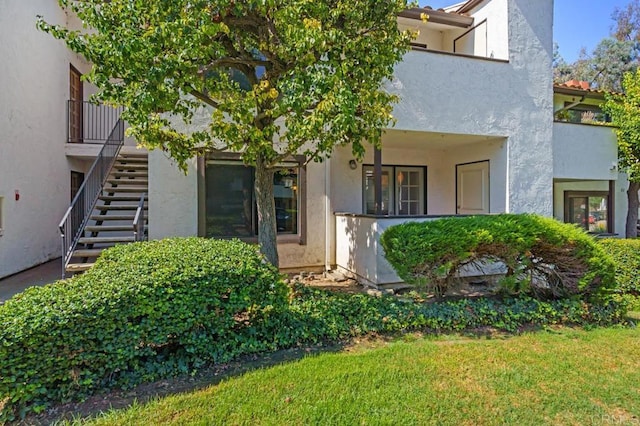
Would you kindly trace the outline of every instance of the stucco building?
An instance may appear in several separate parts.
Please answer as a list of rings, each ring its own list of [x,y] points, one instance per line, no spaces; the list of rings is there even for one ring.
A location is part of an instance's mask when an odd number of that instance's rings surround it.
[[[409,220],[434,220],[445,215],[531,212],[578,224],[593,232],[617,233],[624,229],[626,183],[618,176],[616,139],[610,127],[596,125],[603,93],[572,84],[554,85],[552,79],[552,54],[553,0],[472,0],[439,10],[409,9],[398,17],[399,27],[419,30],[419,35],[385,87],[402,98],[393,111],[398,123],[384,133],[381,151],[369,149],[362,161],[355,161],[349,149],[337,148],[329,160],[304,166],[295,160],[282,165],[289,171],[274,178],[280,262],[284,269],[341,269],[370,284],[390,283],[399,280],[384,259],[378,236],[390,225]],[[74,143],[66,133],[74,133],[73,111],[64,105],[71,95],[84,99],[92,90],[85,84],[80,97],[67,79],[72,70],[86,71],[88,66],[51,38],[34,30],[35,14],[66,19],[53,0],[35,0],[27,6],[13,0],[3,7],[22,11],[8,23],[0,5],[0,23],[24,28],[24,47],[0,47],[0,57],[16,60],[0,80],[14,95],[0,99],[0,122],[15,138],[3,140],[0,156],[0,212],[4,234],[0,239],[0,278],[59,254],[58,222],[66,210],[73,180],[71,172],[87,173],[100,144]],[[148,183],[148,238],[175,236],[237,237],[255,241],[256,221],[252,169],[243,166],[232,154],[191,159],[186,176],[162,152],[153,151],[138,172]],[[34,71],[19,53],[32,46],[47,52],[48,58]],[[33,191],[21,190],[26,199],[14,202],[13,189],[27,188],[21,181],[30,180],[25,173],[33,173]],[[27,165],[35,149],[43,152],[40,167]],[[35,80],[46,91],[25,99]],[[8,109],[23,117],[23,122],[7,121]],[[124,153],[134,153],[133,141],[125,141]],[[86,112],[81,132],[83,141],[88,125]],[[7,37],[16,37],[5,25],[0,27]],[[128,235],[126,220],[117,232]],[[424,11],[430,16],[426,23],[419,18]],[[26,130],[28,121],[39,130]]]

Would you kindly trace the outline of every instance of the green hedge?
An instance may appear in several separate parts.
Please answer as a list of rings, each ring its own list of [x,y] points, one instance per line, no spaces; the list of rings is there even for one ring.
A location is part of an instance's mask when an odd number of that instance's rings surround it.
[[[615,289],[616,293],[621,295],[628,304],[630,310],[640,311],[640,239],[624,239],[610,238],[601,240],[600,243],[604,249],[614,259],[616,270],[616,279],[617,285]]]
[[[624,239],[611,238],[598,241],[606,252],[611,255],[615,263],[616,279],[617,283],[616,292],[623,294],[629,294],[635,296],[640,296],[640,239]]]
[[[288,290],[277,270],[264,261],[255,247],[240,242],[190,238],[166,240],[119,246],[105,251],[91,270],[80,276],[48,286],[29,289],[0,307],[0,422],[29,410],[40,411],[51,401],[65,401],[89,395],[96,389],[114,387],[127,388],[139,383],[174,374],[186,373],[206,363],[227,361],[241,354],[272,349],[263,343],[272,339],[261,336],[259,321],[269,317],[287,304]]]
[[[463,265],[484,261],[501,261],[508,267],[507,277],[501,281],[505,289],[515,294],[528,294],[541,299],[555,299],[574,296],[588,297],[594,294],[600,294],[615,285],[613,262],[591,236],[574,226],[531,214],[503,214],[501,215],[448,218],[419,223],[407,223],[391,227],[383,233],[381,240],[387,259],[404,281],[438,293],[446,291],[455,274]]]
[[[489,327],[501,331],[514,332],[531,327],[556,325],[605,326],[625,322],[626,311],[623,304],[611,300],[600,303],[591,303],[576,299],[541,301],[531,297],[479,298],[464,298],[456,300],[433,302],[414,301],[409,299],[399,299],[395,296],[373,297],[362,294],[350,294],[336,293],[299,286],[294,293],[295,297],[288,313],[291,317],[288,322],[293,325],[288,330],[295,330],[297,340],[317,342],[339,340],[371,333],[415,331],[437,332],[454,332]],[[281,341],[281,346],[294,341]],[[286,339],[287,335],[279,334],[279,338]]]

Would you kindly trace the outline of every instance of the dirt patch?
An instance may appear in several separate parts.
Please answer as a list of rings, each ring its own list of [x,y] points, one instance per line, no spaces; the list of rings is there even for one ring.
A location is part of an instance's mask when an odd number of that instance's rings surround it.
[[[367,293],[368,288],[363,286],[355,280],[336,273],[321,273],[315,274],[311,272],[309,273],[301,272],[297,274],[291,274],[287,280],[289,283],[300,282],[308,286],[325,290],[342,293],[352,294]]]

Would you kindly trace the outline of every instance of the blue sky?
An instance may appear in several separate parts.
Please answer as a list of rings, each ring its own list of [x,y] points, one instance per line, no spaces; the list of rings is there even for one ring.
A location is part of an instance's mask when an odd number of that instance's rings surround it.
[[[622,7],[629,3],[629,0],[554,0],[554,39],[559,45],[560,53],[568,63],[576,59],[582,47],[586,47],[589,53],[600,40],[608,35],[613,24],[611,14],[616,7]],[[420,6],[428,5],[437,8],[457,3],[457,0],[420,0]]]

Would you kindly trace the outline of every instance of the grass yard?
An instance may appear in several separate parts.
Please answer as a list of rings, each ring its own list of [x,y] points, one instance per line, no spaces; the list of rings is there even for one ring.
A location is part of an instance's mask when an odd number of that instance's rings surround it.
[[[341,425],[364,424],[452,424],[584,425],[593,424],[640,424],[640,329],[609,328],[589,331],[564,329],[557,331],[540,332],[502,339],[448,337],[424,338],[411,335],[389,342],[380,341],[358,344],[340,353],[327,353],[233,377],[204,390],[168,397],[121,411],[114,411],[92,422],[99,425],[200,424],[294,425],[305,424]]]

